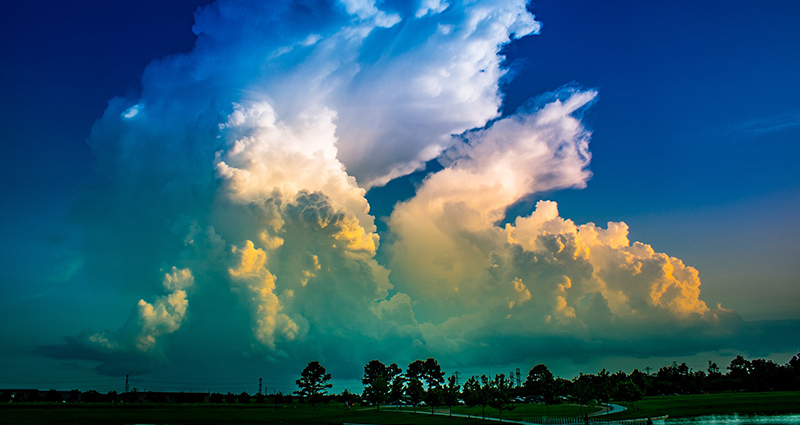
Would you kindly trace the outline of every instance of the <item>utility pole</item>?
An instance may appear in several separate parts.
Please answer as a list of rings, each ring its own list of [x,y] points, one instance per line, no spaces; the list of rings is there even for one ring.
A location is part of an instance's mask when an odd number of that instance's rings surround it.
[[[647,375],[651,375],[650,374],[651,367],[648,366],[648,367],[643,368],[646,370],[647,374]]]
[[[129,375],[126,374],[125,391],[123,392],[128,393],[129,391]]]
[[[258,394],[261,394],[262,392],[262,379],[264,378],[259,378],[259,385]]]

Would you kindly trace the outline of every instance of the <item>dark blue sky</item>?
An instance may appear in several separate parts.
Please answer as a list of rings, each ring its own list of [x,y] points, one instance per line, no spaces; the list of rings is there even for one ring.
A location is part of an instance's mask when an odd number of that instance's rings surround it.
[[[760,2],[728,1],[684,2],[541,0],[528,7],[543,24],[541,33],[512,42],[505,50],[512,78],[503,85],[505,115],[529,99],[567,84],[598,90],[599,97],[582,121],[591,131],[592,177],[585,189],[533,195],[513,211],[526,216],[538,199],[557,200],[561,215],[578,223],[624,221],[631,227],[630,239],[644,241],[698,269],[703,283],[701,298],[711,306],[719,302],[748,319],[799,319],[800,229],[796,212],[800,206],[800,77],[800,33],[796,26],[800,3],[792,0]],[[193,49],[192,12],[211,1],[168,0],[32,1],[6,3],[0,22],[0,123],[4,130],[0,142],[5,157],[0,172],[0,259],[1,337],[26,350],[78,331],[109,315],[109,310],[92,310],[98,302],[129,306],[132,293],[88,282],[79,260],[81,227],[70,220],[70,208],[81,193],[97,183],[92,152],[86,143],[93,125],[115,96],[137,96],[144,67],[155,59]],[[372,191],[368,196],[375,213],[386,218],[395,199],[407,196],[420,175]],[[127,306],[109,321],[122,322],[128,314]]]

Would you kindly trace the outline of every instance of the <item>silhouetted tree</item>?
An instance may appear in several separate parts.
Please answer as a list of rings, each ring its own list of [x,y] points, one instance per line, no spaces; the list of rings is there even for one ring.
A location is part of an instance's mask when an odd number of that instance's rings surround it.
[[[498,410],[500,414],[500,419],[502,422],[502,416],[503,410],[513,410],[514,406],[511,401],[513,397],[513,380],[509,378],[506,378],[504,374],[495,375],[493,380],[489,381],[486,390],[488,397],[487,401],[490,406]]]
[[[94,390],[90,390],[85,392],[82,394],[82,401],[92,403],[96,403],[104,401],[103,399],[104,399],[103,395],[98,392]]]
[[[61,402],[63,401],[63,399],[60,393],[59,393],[54,389],[50,389],[45,396],[45,401],[50,403]]]
[[[643,398],[644,392],[635,384],[631,378],[630,378],[618,383],[615,387],[612,394],[615,400],[631,403],[631,407],[638,401]]]
[[[332,387],[332,384],[326,383],[331,379],[331,375],[326,373],[325,369],[317,360],[309,363],[305,369],[301,373],[301,378],[295,381],[300,389],[294,393],[308,399],[313,407],[327,393],[327,389]]]
[[[460,392],[460,385],[456,384],[456,375],[451,375],[447,380],[447,385],[442,388],[442,400],[445,405],[449,407],[450,414],[452,417],[452,406],[458,403]]]
[[[787,385],[786,389],[793,390],[800,390],[800,352],[789,360],[786,366],[787,380]]]
[[[408,365],[406,372],[406,395],[411,404],[416,408],[426,395],[425,389],[422,381],[424,373],[424,362],[421,360],[416,360]]]
[[[742,382],[746,380],[749,375],[751,365],[750,361],[746,360],[742,355],[738,355],[733,359],[732,359],[727,369],[729,370],[729,374],[728,374],[731,379],[738,380]]]
[[[418,360],[409,365],[409,371],[425,382],[427,389],[424,394],[424,399],[431,408],[431,413],[433,413],[433,407],[441,404],[441,386],[444,382],[444,372],[442,372],[440,366],[434,358],[429,358],[424,361]],[[410,374],[407,370],[407,376]]]
[[[585,375],[581,373],[580,375],[573,380],[572,395],[576,402],[582,405],[588,405],[589,401],[593,399],[592,383],[592,379],[591,375]]]
[[[433,387],[441,386],[444,382],[444,373],[441,369],[440,366],[436,360],[432,358],[427,358],[423,364],[423,377],[429,389]]]
[[[376,404],[378,411],[380,408],[380,404],[385,402],[389,396],[390,386],[390,381],[388,368],[381,362],[377,360],[371,360],[364,368],[364,376],[362,380],[364,387],[362,397],[368,401]]]
[[[275,408],[277,409],[279,405],[285,403],[287,398],[282,392],[276,392],[278,393],[272,395],[272,400]]]
[[[357,395],[350,392],[346,389],[339,396],[341,402],[345,404],[346,405],[352,406],[358,399]]]
[[[481,381],[474,376],[471,376],[464,384],[462,392],[462,396],[467,406],[471,407],[478,406],[482,406],[482,414],[485,418],[485,407],[487,403],[487,398],[484,389],[481,384]],[[487,379],[484,374],[481,378],[484,382],[488,382],[488,377]]]
[[[425,391],[423,385],[421,381],[418,377],[412,377],[407,379],[406,391],[406,395],[410,403],[416,408],[419,404],[425,397]]]
[[[554,376],[544,364],[540,364],[533,367],[529,372],[524,384],[524,390],[526,394],[531,395],[541,396],[546,404],[546,409],[549,409],[549,405],[556,404],[561,401],[557,397]]]
[[[401,369],[394,363],[389,366],[389,373],[392,377],[390,389],[390,393],[389,398],[391,402],[400,402],[404,400],[405,396],[405,378]]]

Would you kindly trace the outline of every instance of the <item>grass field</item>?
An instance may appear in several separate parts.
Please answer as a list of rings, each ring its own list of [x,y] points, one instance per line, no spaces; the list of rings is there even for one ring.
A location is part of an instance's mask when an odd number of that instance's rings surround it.
[[[71,405],[52,405],[4,406],[0,407],[0,424],[31,425],[47,424],[82,425],[120,425],[143,424],[178,425],[220,425],[225,424],[236,425],[279,424],[316,425],[352,423],[367,424],[452,425],[487,425],[496,423],[473,419],[425,415],[357,408],[345,410],[340,406],[329,405],[312,408],[306,405],[274,409],[276,408],[260,406],[190,405],[148,406],[116,406],[99,404],[91,406]]]
[[[800,392],[764,392],[760,393],[738,392],[725,393],[651,397],[647,397],[639,402],[632,408],[626,404],[627,410],[621,413],[609,415],[609,418],[620,419],[663,416],[679,417],[734,413],[747,414],[771,414],[800,413]]]
[[[290,424],[305,425],[354,423],[359,424],[380,424],[393,425],[398,424],[421,425],[493,425],[497,423],[474,419],[394,412],[383,409],[379,412],[372,408],[355,408],[346,410],[340,405],[319,406],[312,408],[307,405],[298,405],[276,409],[268,406],[186,405],[153,406],[149,405],[133,406],[114,406],[106,404],[88,405],[48,405],[39,404],[23,406],[0,406],[0,424],[31,425],[49,424],[80,425],[121,425],[144,424],[177,425],[221,425]]]
[[[293,405],[276,408],[270,405],[144,405],[128,406],[104,404],[52,404],[10,405],[0,405],[0,424],[36,425],[41,424],[86,425],[121,425],[144,424],[175,425],[216,425],[295,424],[300,425],[353,423],[357,424],[462,425],[494,425],[498,423],[480,420],[481,408],[454,407],[453,413],[468,414],[477,417],[473,419],[425,414],[429,409],[419,409],[417,414],[398,412],[392,407],[386,406],[377,411],[373,408],[355,408],[346,410],[340,405],[325,405],[312,408],[307,405]],[[647,397],[625,412],[608,415],[607,419],[621,419],[663,416],[678,417],[717,414],[767,414],[800,413],[800,392],[771,392],[767,393],[729,393],[656,397]],[[503,419],[520,420],[525,417],[558,416],[579,416],[598,408],[569,405],[549,406],[528,404],[518,406],[513,410],[503,412]],[[486,417],[499,417],[499,411],[486,407]],[[436,411],[448,411],[445,407]]]
[[[597,411],[598,407],[570,405],[568,404],[549,406],[533,404],[521,404],[515,406],[514,410],[504,410],[502,413],[502,418],[512,420],[521,420],[526,417],[537,417],[548,416],[552,417],[573,416],[581,416],[585,413],[589,413]],[[451,411],[455,414],[462,414],[477,417],[483,417],[482,407],[476,407],[454,406]],[[485,416],[489,418],[499,418],[501,413],[497,410],[487,406],[485,409]],[[430,412],[430,408],[418,408],[417,412]],[[435,408],[439,412],[448,412],[448,408]],[[389,407],[384,410],[391,411],[395,408]]]

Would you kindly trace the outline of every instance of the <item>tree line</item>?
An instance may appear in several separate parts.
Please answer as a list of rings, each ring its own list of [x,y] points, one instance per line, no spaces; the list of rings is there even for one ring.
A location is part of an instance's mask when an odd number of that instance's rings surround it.
[[[373,405],[398,404],[417,406],[453,406],[459,404],[483,407],[490,406],[500,411],[513,409],[517,402],[535,402],[550,405],[568,401],[585,405],[593,402],[606,403],[614,401],[632,404],[646,396],[735,391],[755,391],[800,390],[800,352],[782,365],[766,359],[747,360],[740,355],[731,360],[724,374],[716,364],[710,362],[707,370],[693,370],[684,363],[661,367],[654,374],[635,370],[629,374],[621,371],[612,374],[604,369],[595,374],[580,374],[572,380],[557,377],[542,363],[530,369],[523,383],[515,382],[512,375],[503,374],[472,376],[460,385],[456,374],[446,378],[438,362],[432,358],[410,362],[404,372],[395,362],[387,366],[379,360],[373,360],[364,365],[362,401]],[[316,371],[317,380],[296,381],[302,390],[296,393],[305,397],[322,397],[326,392],[330,376],[318,362],[311,362],[304,372]],[[316,382],[313,386],[305,382]]]
[[[612,401],[634,403],[645,396],[734,391],[800,391],[800,352],[784,364],[760,358],[749,360],[740,355],[735,357],[723,371],[716,363],[710,363],[706,370],[693,370],[684,363],[661,367],[654,374],[635,370],[628,374],[621,371],[612,374],[604,369],[595,374],[580,374],[571,380],[557,377],[542,363],[532,367],[523,382],[517,382],[512,375],[503,374],[472,376],[461,383],[455,374],[448,377],[434,358],[413,361],[404,370],[394,363],[387,365],[378,360],[372,360],[365,365],[362,381],[364,391],[359,395],[346,390],[336,395],[328,395],[331,376],[318,361],[310,362],[295,382],[299,389],[292,395],[276,394],[218,393],[133,391],[120,393],[113,391],[103,394],[96,391],[78,391],[0,390],[0,402],[179,403],[198,403],[259,404],[279,406],[299,401],[313,404],[335,400],[346,404],[363,403],[378,406],[392,404],[433,407],[463,404],[468,406],[491,407],[501,411],[513,409],[516,402],[535,402],[549,405],[569,402],[587,404],[593,401],[604,403]]]

